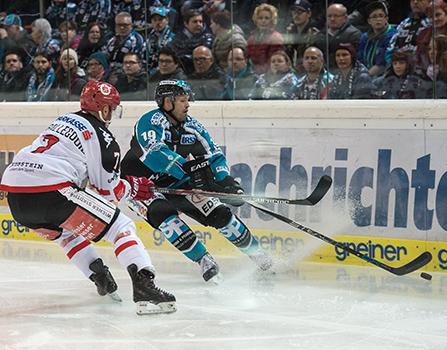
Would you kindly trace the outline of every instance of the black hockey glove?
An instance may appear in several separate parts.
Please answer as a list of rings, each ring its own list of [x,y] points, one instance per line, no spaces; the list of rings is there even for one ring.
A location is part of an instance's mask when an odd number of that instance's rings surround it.
[[[207,159],[194,159],[183,164],[183,169],[190,179],[188,184],[190,188],[199,189],[207,191],[215,191],[214,187],[214,175]]]
[[[227,176],[222,180],[215,183],[221,188],[221,192],[237,194],[244,194],[244,191],[240,184],[231,176]],[[222,202],[228,204],[235,206],[242,206],[245,202],[244,200],[240,199],[221,199]]]

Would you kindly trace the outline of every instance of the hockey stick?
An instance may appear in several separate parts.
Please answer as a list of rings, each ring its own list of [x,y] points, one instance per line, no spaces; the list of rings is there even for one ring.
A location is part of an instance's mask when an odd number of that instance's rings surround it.
[[[405,275],[414,271],[424,266],[431,261],[432,257],[431,253],[426,251],[411,261],[404,265],[399,267],[393,267],[359,252],[353,249],[344,243],[333,240],[333,239],[302,225],[288,218],[270,210],[250,202],[247,202],[253,207],[276,218],[277,219],[290,225],[300,230],[326,242],[332,245],[350,253],[365,261],[385,270],[399,276]]]
[[[232,199],[257,202],[260,203],[283,203],[291,205],[295,205],[312,206],[318,203],[325,195],[329,189],[332,183],[332,180],[330,176],[324,175],[320,179],[312,193],[307,198],[301,199],[292,199],[269,197],[256,196],[245,194],[235,194],[219,192],[205,191],[198,189],[182,189],[166,188],[152,187],[151,190],[159,193],[173,195],[200,195],[208,197],[213,197],[221,199]]]

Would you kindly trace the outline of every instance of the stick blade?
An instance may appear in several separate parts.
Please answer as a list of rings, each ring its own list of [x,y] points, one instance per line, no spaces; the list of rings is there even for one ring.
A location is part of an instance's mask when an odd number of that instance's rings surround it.
[[[290,204],[297,205],[305,205],[312,206],[318,203],[326,194],[330,188],[332,184],[332,179],[329,175],[325,175],[320,178],[320,179],[312,193],[306,198],[304,199],[292,200],[288,203]]]
[[[400,276],[408,274],[421,268],[427,264],[432,260],[432,255],[431,253],[426,251],[413,260],[406,264],[400,267],[396,268],[391,268],[389,271],[396,275]]]

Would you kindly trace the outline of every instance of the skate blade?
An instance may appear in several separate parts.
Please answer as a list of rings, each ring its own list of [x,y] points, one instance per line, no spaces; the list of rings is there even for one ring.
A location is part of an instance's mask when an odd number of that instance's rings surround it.
[[[137,315],[148,315],[155,314],[172,313],[176,311],[177,310],[175,302],[162,302],[158,304],[153,304],[147,301],[141,301],[136,303],[136,311]]]
[[[220,273],[218,273],[218,274],[209,279],[209,280],[205,282],[210,285],[216,285],[214,286],[220,285],[223,281],[223,275]]]
[[[107,294],[113,301],[118,302],[122,302],[122,299],[116,291],[108,294]]]

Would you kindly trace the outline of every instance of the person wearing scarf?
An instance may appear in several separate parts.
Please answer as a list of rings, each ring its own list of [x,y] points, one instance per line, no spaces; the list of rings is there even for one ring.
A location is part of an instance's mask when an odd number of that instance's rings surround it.
[[[279,50],[281,51],[274,52],[270,58],[270,67],[269,71],[258,78],[253,89],[249,95],[249,99],[285,99],[287,100],[295,98],[295,92],[299,84],[299,80],[291,66],[291,60],[285,51]]]
[[[421,90],[421,81],[417,76],[413,74],[412,63],[409,52],[403,51],[397,51],[392,54],[392,63],[383,76],[373,80],[376,87],[377,96],[382,99],[413,99],[422,97],[420,92]]]
[[[350,43],[340,43],[335,50],[335,60],[337,67],[335,74],[329,93],[329,99],[366,99],[375,97],[374,86],[366,68],[363,64],[356,59],[356,51],[354,46]]]

